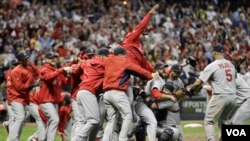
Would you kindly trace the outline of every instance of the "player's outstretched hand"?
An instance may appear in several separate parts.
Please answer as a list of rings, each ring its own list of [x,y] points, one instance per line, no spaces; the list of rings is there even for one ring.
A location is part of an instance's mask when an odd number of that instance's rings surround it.
[[[150,11],[151,14],[154,14],[159,7],[159,4],[155,4],[151,10]]]
[[[154,80],[155,80],[159,79],[159,75],[158,71],[156,72],[151,74]]]
[[[192,96],[196,95],[195,94],[195,92],[191,89],[193,85],[192,84],[187,86],[186,85],[185,91],[186,89],[186,95],[188,95],[191,100]]]
[[[70,72],[72,71],[72,67],[67,66],[67,67],[62,68],[65,70],[63,71]]]
[[[169,95],[169,100],[173,102],[177,102],[177,98],[171,95]]]

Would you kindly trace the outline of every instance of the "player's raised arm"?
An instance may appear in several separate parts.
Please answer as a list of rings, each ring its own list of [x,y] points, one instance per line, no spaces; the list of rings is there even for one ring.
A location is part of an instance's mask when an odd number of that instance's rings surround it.
[[[133,32],[128,33],[125,38],[125,40],[134,41],[140,40],[139,39],[141,34],[142,34],[148,23],[149,22],[152,15],[153,14],[154,14],[159,7],[159,4],[157,4],[152,7],[152,8],[147,14],[140,22],[132,31]]]

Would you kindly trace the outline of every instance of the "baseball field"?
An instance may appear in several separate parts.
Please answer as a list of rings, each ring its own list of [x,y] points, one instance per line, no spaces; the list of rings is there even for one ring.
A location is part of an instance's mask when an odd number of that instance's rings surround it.
[[[183,130],[184,137],[184,141],[205,141],[205,133],[203,121],[199,120],[201,121],[182,121],[181,123]],[[26,123],[23,130],[21,137],[21,141],[26,141],[30,135],[31,135],[35,132],[36,128],[36,125],[33,123]],[[0,141],[5,141],[7,137],[7,134],[4,128],[1,123],[0,128]],[[60,141],[60,137],[57,135],[56,141]],[[216,128],[216,132],[218,136],[218,128]],[[191,126],[187,127],[185,127],[189,125]],[[194,126],[198,126],[199,127],[194,127]],[[200,126],[201,124],[201,128]]]

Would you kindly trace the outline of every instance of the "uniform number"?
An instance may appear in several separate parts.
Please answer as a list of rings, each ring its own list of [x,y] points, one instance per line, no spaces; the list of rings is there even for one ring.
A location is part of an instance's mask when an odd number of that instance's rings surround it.
[[[230,82],[232,81],[232,78],[231,69],[227,69],[225,70],[227,81]]]

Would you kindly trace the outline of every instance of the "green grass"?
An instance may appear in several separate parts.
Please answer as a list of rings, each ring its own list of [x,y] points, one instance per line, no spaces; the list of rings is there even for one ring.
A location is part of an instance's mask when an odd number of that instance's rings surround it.
[[[181,121],[182,129],[183,129],[184,141],[206,141],[206,138],[204,125],[204,121],[201,120],[197,121],[193,120],[195,121]],[[197,123],[202,125],[202,127],[192,128],[188,127],[190,128],[185,128],[183,127],[187,124],[191,124],[189,123]],[[217,136],[218,139],[218,133],[219,131],[216,123],[215,128],[215,132]]]
[[[203,121],[182,121],[181,124],[183,129],[184,141],[205,141],[205,132],[204,125]],[[24,127],[21,136],[21,140],[19,141],[26,141],[29,136],[33,134],[36,130],[36,124],[32,123],[26,123]],[[7,137],[7,135],[4,128],[1,123],[0,128],[0,141],[5,141]],[[185,125],[190,123],[197,123],[202,124],[202,127],[194,128],[184,128],[184,124]],[[60,138],[57,134],[56,141],[60,141]],[[218,133],[218,128],[216,128],[216,133]]]
[[[25,141],[29,138],[28,137],[34,134],[36,130],[36,124],[34,123],[26,123],[23,129],[21,136],[20,141]],[[6,141],[7,137],[7,134],[4,127],[3,126],[1,122],[0,129],[0,141]],[[60,141],[60,138],[57,134],[56,141]]]

